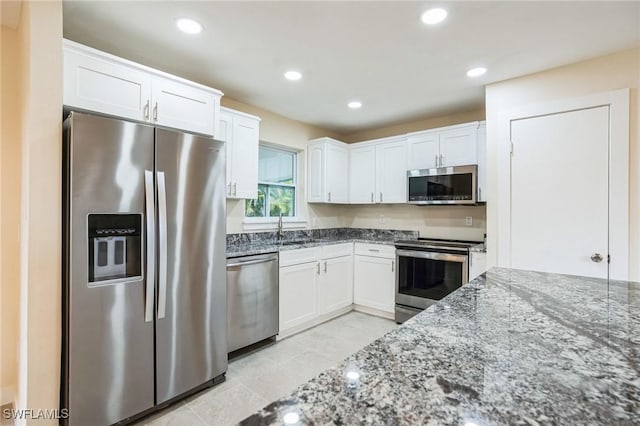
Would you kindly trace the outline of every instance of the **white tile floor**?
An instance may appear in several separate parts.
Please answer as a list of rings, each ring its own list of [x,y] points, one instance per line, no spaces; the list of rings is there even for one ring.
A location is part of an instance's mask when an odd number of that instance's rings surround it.
[[[184,426],[229,425],[234,424],[255,412],[267,404],[285,395],[326,369],[338,363],[345,358],[396,327],[393,321],[357,312],[352,312],[240,358],[235,359],[230,362],[225,382],[178,403],[142,421],[141,425],[158,426]]]

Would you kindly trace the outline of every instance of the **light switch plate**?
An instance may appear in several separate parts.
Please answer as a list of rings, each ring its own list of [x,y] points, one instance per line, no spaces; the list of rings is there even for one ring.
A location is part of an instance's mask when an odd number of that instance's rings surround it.
[[[473,224],[473,220],[472,216],[466,216],[465,220],[465,224],[468,226],[472,226]]]

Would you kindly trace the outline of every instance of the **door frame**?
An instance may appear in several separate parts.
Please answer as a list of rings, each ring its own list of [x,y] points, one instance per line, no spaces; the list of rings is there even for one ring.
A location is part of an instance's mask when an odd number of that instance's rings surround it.
[[[609,107],[609,145],[608,149],[609,183],[608,187],[609,193],[609,231],[608,252],[611,256],[608,275],[610,279],[627,280],[629,276],[629,118],[630,89],[613,90],[586,96],[533,104],[501,112],[498,119],[498,144],[497,161],[498,185],[497,210],[498,214],[497,241],[497,267],[511,267],[511,130],[513,121],[604,106]]]

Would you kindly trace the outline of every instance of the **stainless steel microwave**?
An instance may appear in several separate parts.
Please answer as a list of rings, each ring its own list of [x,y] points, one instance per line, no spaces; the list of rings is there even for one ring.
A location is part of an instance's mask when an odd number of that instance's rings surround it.
[[[477,203],[477,165],[464,165],[466,166],[445,167],[428,169],[412,170],[407,171],[408,185],[408,203],[420,205],[468,205]]]

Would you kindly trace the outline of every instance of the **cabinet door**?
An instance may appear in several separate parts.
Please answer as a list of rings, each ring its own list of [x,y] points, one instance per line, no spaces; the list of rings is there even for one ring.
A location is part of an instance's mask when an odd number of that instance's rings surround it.
[[[232,192],[234,198],[253,199],[257,198],[258,192],[258,163],[259,141],[259,121],[248,117],[238,115],[233,117],[232,134],[232,157],[231,162]]]
[[[218,139],[225,142],[226,156],[226,184],[225,189],[227,197],[232,196],[232,181],[233,147],[232,131],[233,119],[232,115],[225,111],[221,111],[219,118],[219,134]]]
[[[339,146],[331,144],[327,144],[326,151],[325,177],[326,185],[325,191],[327,192],[326,201],[332,203],[348,203],[348,177],[349,155],[348,147],[344,146]]]
[[[318,285],[319,314],[324,314],[332,312],[348,306],[353,303],[353,263],[352,256],[345,256],[341,257],[321,260],[321,273]]]
[[[214,120],[217,95],[209,91],[201,89],[166,78],[154,77],[152,83],[152,114],[153,122],[160,125],[213,136],[215,127]]]
[[[387,312],[393,313],[395,308],[395,261],[391,259],[356,255],[354,258],[354,303]]]
[[[307,202],[321,202],[325,201],[324,180],[324,164],[325,158],[324,143],[318,144],[310,144],[307,149]]]
[[[279,273],[279,327],[280,333],[284,331],[312,320],[317,316],[316,286],[319,268],[319,262],[312,262],[308,263],[300,264],[280,268]]]
[[[486,253],[480,252],[470,252],[470,261],[469,282],[486,271]]]
[[[376,200],[380,203],[407,203],[407,198],[406,139],[396,142],[383,143],[376,146]]]
[[[64,105],[103,113],[139,121],[148,121],[150,117],[151,83],[151,78],[148,74],[125,65],[105,58],[101,59],[82,53],[73,51],[65,46],[64,55],[64,68],[63,101]]]
[[[477,126],[469,126],[445,131],[440,134],[440,153],[442,156],[442,162],[441,166],[454,166],[476,164],[477,160],[476,155],[476,142]]]
[[[438,133],[423,133],[409,136],[407,144],[407,170],[434,168],[438,166],[439,146],[439,142],[440,138]]]
[[[375,202],[375,196],[376,188],[375,184],[376,178],[376,166],[375,161],[376,157],[374,145],[365,145],[351,148],[350,156],[349,201],[352,204],[371,204]]]

